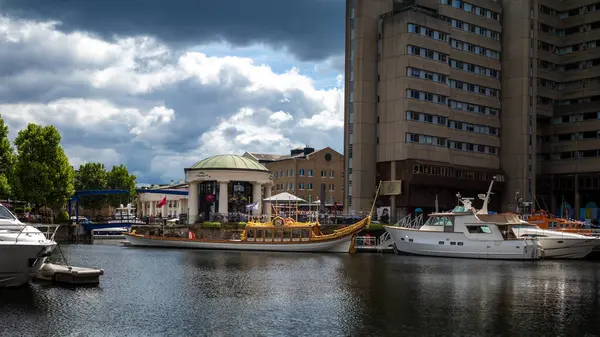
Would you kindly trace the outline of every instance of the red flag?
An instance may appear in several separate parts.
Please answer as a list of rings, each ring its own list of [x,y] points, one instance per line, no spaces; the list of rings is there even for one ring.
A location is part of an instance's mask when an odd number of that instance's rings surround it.
[[[165,205],[166,205],[166,197],[162,197],[164,198],[157,204],[157,207],[161,207]]]

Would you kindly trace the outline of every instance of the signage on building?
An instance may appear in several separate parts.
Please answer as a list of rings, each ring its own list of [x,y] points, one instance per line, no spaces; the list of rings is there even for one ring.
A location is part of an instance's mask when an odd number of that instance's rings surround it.
[[[205,200],[208,202],[214,202],[215,200],[215,194],[208,194],[207,196],[206,194]]]
[[[210,176],[204,172],[195,172],[195,173],[194,177],[197,178],[210,178]]]
[[[393,0],[393,11],[400,11],[405,9],[415,4],[415,0]]]

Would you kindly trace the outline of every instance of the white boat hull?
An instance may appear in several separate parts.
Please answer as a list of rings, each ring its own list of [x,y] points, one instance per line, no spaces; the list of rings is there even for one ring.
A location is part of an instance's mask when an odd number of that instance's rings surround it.
[[[554,238],[550,239],[542,238],[538,239],[544,248],[545,258],[562,259],[582,259],[592,253],[599,243],[595,242],[587,242],[577,239],[558,239]]]
[[[0,244],[0,287],[16,287],[24,285],[34,276],[38,273],[43,264],[56,246],[56,242],[48,241],[48,243],[43,245],[37,244],[15,243],[17,244]]]
[[[307,241],[287,242],[267,243],[234,241],[212,242],[205,242],[197,240],[173,240],[147,237],[135,235],[126,235],[127,240],[131,246],[160,247],[202,249],[229,250],[260,251],[297,252],[317,252],[340,253],[349,253],[352,240],[352,235],[325,241]]]
[[[492,240],[488,241],[480,240],[472,240],[467,238],[464,233],[457,232],[423,231],[415,229],[388,226],[384,226],[394,242],[396,250],[400,253],[427,256],[486,259],[509,260],[539,260],[542,256],[542,249],[540,244],[535,240]]]
[[[600,246],[600,238],[590,237],[572,233],[566,233],[556,232],[534,228],[521,227],[513,229],[513,233],[518,237],[525,235],[534,235],[543,247],[544,251],[544,257],[554,259],[583,259]]]

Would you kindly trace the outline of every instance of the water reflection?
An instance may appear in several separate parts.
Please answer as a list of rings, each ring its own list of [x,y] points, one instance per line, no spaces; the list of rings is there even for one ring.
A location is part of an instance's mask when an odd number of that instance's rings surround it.
[[[450,336],[513,335],[518,336],[595,335],[600,294],[600,264],[592,262],[507,262],[427,258],[373,254],[337,255],[200,251],[128,248],[111,245],[72,245],[63,248],[74,265],[99,266],[106,270],[100,287],[71,289],[35,285],[19,290],[0,290],[0,336],[186,336],[190,335],[327,336]]]

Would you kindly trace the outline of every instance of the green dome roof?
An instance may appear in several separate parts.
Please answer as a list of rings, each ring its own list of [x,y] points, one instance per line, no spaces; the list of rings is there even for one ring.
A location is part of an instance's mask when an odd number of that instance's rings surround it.
[[[217,155],[202,160],[193,165],[190,169],[195,170],[242,170],[261,171],[270,172],[265,166],[254,160],[238,155]]]

